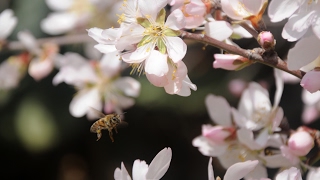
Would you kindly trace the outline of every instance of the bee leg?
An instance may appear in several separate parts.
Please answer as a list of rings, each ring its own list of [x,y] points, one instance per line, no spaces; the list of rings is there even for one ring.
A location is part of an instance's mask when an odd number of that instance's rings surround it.
[[[116,133],[119,133],[117,131],[117,127],[114,127]]]
[[[112,141],[113,142],[114,142],[112,130],[109,130],[109,134],[110,138]]]
[[[97,135],[97,140],[95,141],[98,141],[102,136],[101,130],[98,130],[96,131]]]

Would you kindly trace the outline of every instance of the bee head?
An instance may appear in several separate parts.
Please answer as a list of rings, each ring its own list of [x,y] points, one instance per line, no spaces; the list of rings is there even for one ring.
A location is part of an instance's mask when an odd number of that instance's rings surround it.
[[[119,114],[117,114],[111,118],[112,123],[116,123],[117,124],[121,123],[121,119]]]

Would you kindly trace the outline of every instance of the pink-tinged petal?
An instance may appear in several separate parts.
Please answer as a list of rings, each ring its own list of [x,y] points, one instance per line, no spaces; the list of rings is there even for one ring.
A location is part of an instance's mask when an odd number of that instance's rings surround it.
[[[251,130],[244,128],[240,128],[242,129],[237,130],[237,134],[238,140],[239,140],[241,144],[243,144],[249,148],[249,149],[254,150],[259,150],[263,148],[264,147],[255,142],[254,138],[253,133]]]
[[[220,68],[228,70],[238,70],[238,69],[246,66],[250,64],[251,62],[247,59],[243,57],[238,55],[228,54],[214,54],[215,61],[213,63],[213,67],[216,68]]]
[[[215,180],[214,175],[214,173],[212,163],[212,157],[210,157],[208,165],[208,180]]]
[[[203,16],[206,14],[206,7],[204,3],[200,0],[192,0],[194,1],[189,1],[191,2],[185,5],[186,9],[185,8],[186,12],[187,13],[190,15]]]
[[[315,180],[320,179],[320,168],[313,168],[309,169],[309,171],[307,175],[307,180]]]
[[[221,126],[220,126],[202,125],[202,135],[210,140],[214,143],[218,145],[220,144],[224,144],[226,139],[227,138],[231,135],[231,131],[230,133],[225,127]]]
[[[191,89],[195,91],[197,90],[197,86],[191,82],[191,81],[188,76],[188,74],[182,82],[182,84],[181,88],[177,94],[177,95],[186,97],[191,95]]]
[[[185,27],[186,29],[190,29],[197,28],[199,26],[204,25],[202,24],[206,23],[205,18],[202,16],[187,16],[189,17],[185,17],[185,25],[186,23]]]
[[[135,180],[144,180],[146,179],[146,175],[148,171],[148,166],[145,161],[135,160],[132,168],[132,178]]]
[[[123,54],[122,57],[123,61],[125,61],[127,63],[140,63],[150,56],[151,53],[155,46],[155,44],[149,43],[146,44],[142,46],[141,46],[134,51],[135,52]]]
[[[176,63],[180,61],[184,58],[185,55],[187,50],[187,46],[183,40],[179,37],[166,37],[165,39],[165,43],[167,48],[168,56],[172,59],[174,63]]]
[[[38,81],[42,79],[51,73],[53,69],[53,61],[49,59],[42,60],[38,59],[33,59],[29,65],[29,70],[28,68],[29,75],[35,79],[37,81]]]
[[[275,114],[274,118],[272,120],[272,130],[275,131],[277,130],[280,124],[284,117],[284,112],[282,108],[280,107],[279,107],[274,111],[276,111]]]
[[[74,2],[75,4],[74,0],[45,0],[45,1],[49,8],[55,11],[65,11],[71,8],[73,4]]]
[[[166,26],[171,29],[175,30],[179,30],[185,27],[185,18],[181,10],[179,9],[177,9],[172,12],[171,12],[166,21],[165,26]]]
[[[76,26],[77,16],[74,14],[67,12],[62,12],[60,13],[52,13],[47,16],[49,17],[47,17],[41,21],[40,25],[42,30],[46,33],[50,34],[51,35],[56,35],[60,34],[65,33],[71,30]]]
[[[131,178],[122,161],[121,163],[121,170],[120,168],[116,168],[116,169],[114,173],[114,179],[117,180],[131,180]]]
[[[288,57],[288,68],[292,70],[297,70],[313,61],[318,58],[319,54],[320,41],[317,37],[313,36],[309,36],[304,38],[303,38],[297,42],[293,48],[289,50]],[[305,53],[300,53],[303,52]]]
[[[314,105],[320,101],[320,92],[311,93],[307,91],[304,89],[302,92],[302,100],[304,104],[309,105]]]
[[[320,115],[318,110],[317,107],[313,106],[308,106],[308,105],[304,107],[302,114],[302,120],[304,124],[309,124],[315,121]],[[316,93],[318,93],[317,91]]]
[[[222,41],[230,37],[233,32],[231,25],[225,21],[211,21],[213,22],[206,23],[205,26],[205,32],[207,36],[211,37],[220,41]]]
[[[111,77],[120,71],[121,65],[120,55],[119,55],[117,51],[110,53],[104,55],[100,61],[100,67],[102,71],[103,74],[108,77]]]
[[[97,109],[102,109],[102,102],[101,102],[98,88],[94,88],[90,89],[85,89],[78,92],[72,100],[69,107],[70,112],[72,116],[77,117],[81,117],[85,115],[91,107]]]
[[[281,21],[286,18],[290,17],[302,4],[303,1],[285,0],[272,0],[269,5],[268,10],[268,14],[271,20],[271,22],[277,22]]]
[[[311,12],[308,14],[304,13],[300,13],[296,15],[291,16],[288,21],[285,25],[282,32],[282,37],[287,40],[293,42],[291,41],[295,41],[299,39],[307,32],[308,28],[311,24],[313,22],[312,19],[314,18],[315,14],[315,12]]]
[[[18,38],[26,49],[31,52],[35,55],[40,55],[41,53],[41,49],[40,49],[34,36],[28,31],[21,31],[19,32],[18,32],[17,36]]]
[[[166,93],[171,94],[175,94],[179,93],[179,92],[181,89],[182,85],[181,81],[177,80],[179,81],[173,81],[169,79],[168,78],[167,76],[166,78],[168,82],[168,83],[164,85],[164,86]]]
[[[320,83],[319,79],[320,75],[320,71],[309,71],[311,72],[307,72],[303,77],[300,83],[301,86],[305,89],[311,93],[314,93],[318,91],[319,89],[320,91]]]
[[[168,66],[167,59],[167,55],[160,52],[156,50],[152,50],[150,56],[146,59],[145,64],[145,71],[146,73],[155,75],[161,77],[167,74],[169,69]]]
[[[198,149],[203,155],[208,156],[217,157],[223,154],[227,151],[228,147],[228,145],[216,145],[214,144],[206,138],[202,136],[199,136],[194,139],[193,138],[192,144],[194,147],[198,147]]]
[[[18,21],[16,17],[14,15],[13,11],[10,9],[5,9],[0,15],[0,40],[3,40],[7,38],[11,33],[15,27]]]
[[[125,95],[133,97],[138,97],[140,93],[140,89],[141,87],[140,82],[135,79],[131,77],[125,77],[117,79],[114,83],[115,86],[122,91]]]
[[[155,21],[157,17],[157,15],[160,11],[163,8],[168,4],[167,0],[147,0],[149,1],[143,0],[138,0],[138,5],[141,12],[144,16],[150,16],[151,19]]]
[[[275,180],[302,180],[301,174],[300,170],[295,167],[291,167],[290,169],[287,169],[283,171],[276,176]]]
[[[253,1],[249,0],[228,0],[231,2],[237,2],[237,6],[234,7],[239,7],[239,2],[243,4],[241,5],[246,8],[245,9],[253,15],[258,15],[258,14],[260,11],[265,2],[269,0],[257,0]]]
[[[282,156],[288,159],[292,164],[293,165],[297,165],[300,161],[299,157],[292,153],[289,147],[283,145],[283,146],[280,147],[281,152]]]
[[[248,160],[250,161],[240,162],[233,165],[228,168],[225,175],[223,179],[226,180],[233,180],[240,179],[247,175],[250,172],[255,169],[259,162],[258,160],[252,160],[254,161]]]
[[[206,107],[211,119],[217,124],[223,126],[231,127],[232,126],[231,113],[231,108],[229,104],[226,100],[226,99],[222,97],[209,94],[205,99],[205,101]]]
[[[150,74],[146,73],[146,76],[149,82],[153,84],[155,86],[159,87],[163,87],[168,84],[168,80],[166,75],[160,77],[153,74]],[[173,92],[172,93],[173,95]]]
[[[230,81],[228,85],[228,88],[229,90],[234,96],[239,97],[240,97],[245,88],[247,87],[248,83],[245,81],[241,79],[234,79]]]
[[[170,165],[172,154],[171,148],[165,148],[159,152],[152,161],[149,166],[149,167],[148,171],[146,175],[146,179],[161,179],[167,171]]]

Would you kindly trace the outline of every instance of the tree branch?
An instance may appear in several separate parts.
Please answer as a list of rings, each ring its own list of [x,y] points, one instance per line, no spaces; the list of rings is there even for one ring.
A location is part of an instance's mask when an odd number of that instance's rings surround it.
[[[304,75],[306,73],[300,70],[289,70],[287,66],[287,63],[277,56],[277,53],[273,51],[274,52],[266,52],[261,48],[256,48],[252,50],[246,50],[236,46],[230,45],[212,38],[203,34],[199,34],[191,33],[185,31],[181,31],[181,37],[187,39],[195,40],[196,41],[222,49],[228,52],[228,53],[235,54],[245,57],[253,61],[257,62],[282,70],[295,76],[301,79]]]

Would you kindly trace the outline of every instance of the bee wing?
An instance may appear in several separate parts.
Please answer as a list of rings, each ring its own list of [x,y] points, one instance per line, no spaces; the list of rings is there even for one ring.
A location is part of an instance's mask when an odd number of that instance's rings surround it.
[[[89,107],[91,112],[92,112],[92,115],[98,118],[102,118],[106,116],[105,114],[98,110],[92,107]]]

